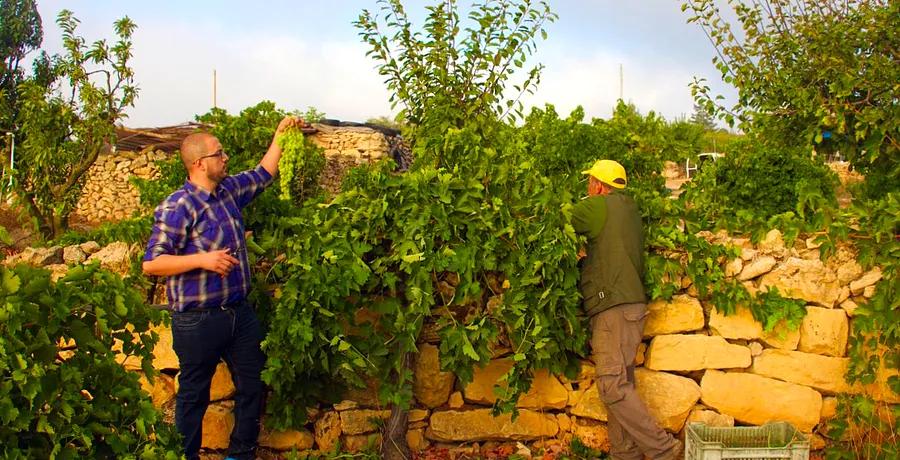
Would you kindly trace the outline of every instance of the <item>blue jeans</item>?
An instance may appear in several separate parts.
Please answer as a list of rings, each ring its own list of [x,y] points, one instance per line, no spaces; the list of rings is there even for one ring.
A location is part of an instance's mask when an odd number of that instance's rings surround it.
[[[175,425],[184,438],[183,443],[187,459],[197,459],[202,437],[202,421],[209,403],[211,379],[220,360],[224,360],[230,369],[236,389],[234,410],[235,424],[230,439],[229,456],[239,459],[254,458],[259,430],[264,388],[260,376],[266,358],[260,348],[262,336],[260,325],[254,311],[246,301],[238,303],[233,309],[214,308],[206,310],[179,312],[173,313],[172,322],[173,346],[180,363],[179,388],[176,398]]]

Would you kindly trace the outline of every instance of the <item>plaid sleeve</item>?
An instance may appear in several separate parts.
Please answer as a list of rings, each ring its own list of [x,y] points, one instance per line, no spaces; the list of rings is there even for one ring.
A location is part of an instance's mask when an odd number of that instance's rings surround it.
[[[150,261],[163,254],[178,255],[186,244],[189,222],[185,205],[167,200],[158,206],[154,214],[155,220],[153,228],[143,260]]]
[[[240,208],[244,207],[248,204],[267,187],[273,182],[273,176],[259,164],[255,169],[246,171],[230,176],[223,180],[222,184],[231,194]]]

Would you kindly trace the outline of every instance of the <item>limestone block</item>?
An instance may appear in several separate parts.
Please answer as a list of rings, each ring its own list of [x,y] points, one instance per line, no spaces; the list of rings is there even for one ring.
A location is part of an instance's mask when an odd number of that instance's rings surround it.
[[[564,413],[556,414],[557,424],[558,422],[560,433],[566,433],[571,432],[574,418]]]
[[[380,449],[382,441],[382,437],[380,433],[372,433],[374,434],[354,435],[346,435],[341,437],[342,443],[342,450],[351,453],[356,453],[372,449]]]
[[[234,416],[232,411],[233,405],[230,403],[215,403],[209,405],[203,419],[202,426],[202,439],[201,444],[203,448],[220,450],[228,448],[231,432],[234,426]]]
[[[278,451],[282,451],[295,449],[299,451],[312,449],[314,442],[314,437],[308,430],[290,430],[286,431],[268,430],[263,424],[258,441],[260,446]]]
[[[743,261],[739,256],[726,264],[725,271],[725,275],[728,277],[733,277],[741,273],[743,269]]]
[[[385,420],[390,417],[391,410],[371,410],[366,409],[362,410],[350,410],[340,412],[340,417],[342,433],[346,435],[355,435],[373,432],[378,430],[380,425],[377,424],[377,420]]]
[[[569,399],[571,405],[568,410],[568,413],[574,416],[588,418],[600,421],[608,421],[608,413],[605,406],[600,398],[599,389],[595,383],[586,388],[572,391]]]
[[[562,409],[567,405],[568,393],[557,378],[542,370],[535,373],[530,390],[518,400],[517,407],[524,408],[547,408]],[[508,358],[491,361],[485,368],[476,368],[473,375],[473,379],[463,390],[463,395],[466,401],[479,404],[492,405],[497,399],[493,389],[501,377],[509,371],[513,364]]]
[[[408,414],[408,422],[411,423],[426,420],[430,413],[430,411],[421,409],[411,409]]]
[[[685,295],[676,295],[668,302],[661,299],[653,301],[648,304],[648,313],[643,332],[645,338],[654,336],[699,330],[703,328],[705,324],[702,306],[696,298]]]
[[[215,401],[232,398],[236,390],[229,370],[227,366],[224,362],[219,362],[211,382],[210,393],[210,400]]]
[[[823,403],[820,418],[824,421],[829,420],[835,416],[837,412],[838,403],[838,399],[835,397],[823,397]]]
[[[63,249],[63,260],[65,264],[70,265],[79,264],[84,262],[87,258],[87,254],[82,250],[80,246],[77,245],[73,246],[68,246]]]
[[[882,279],[882,273],[880,267],[876,267],[867,272],[858,279],[850,283],[850,288],[852,295],[857,296],[863,293],[865,288],[874,285]]]
[[[714,370],[707,370],[701,381],[701,398],[704,404],[723,414],[731,415],[737,421],[757,425],[772,421],[784,420],[793,424],[801,431],[808,433],[819,423],[822,405],[822,397],[820,393],[808,387],[785,382],[748,373],[730,373]]]
[[[862,297],[866,299],[870,299],[874,296],[876,289],[876,285],[871,285],[866,287],[865,287],[862,294]]]
[[[800,299],[829,308],[833,307],[840,295],[841,287],[834,272],[828,268],[819,260],[808,260],[791,257],[783,264],[763,276],[760,282],[760,288],[764,290],[770,287],[775,287],[785,297]]]
[[[715,427],[734,427],[734,419],[731,415],[721,414],[712,410],[696,408],[691,411],[686,421],[686,425],[695,422],[703,423],[708,426]]]
[[[854,316],[855,312],[858,307],[858,305],[855,301],[851,299],[847,299],[840,304],[840,308],[844,310],[847,315],[852,318]]]
[[[750,348],[751,354],[752,357],[758,356],[762,353],[764,349],[762,345],[758,342],[754,341],[749,343],[748,346]]]
[[[656,337],[651,341],[647,354],[645,365],[648,369],[656,370],[689,371],[708,369],[745,368],[751,365],[750,349],[744,346],[729,344],[724,338],[717,336],[691,335],[666,335]]]
[[[760,275],[770,272],[777,264],[777,262],[775,258],[771,256],[762,256],[750,261],[742,267],[742,269],[738,276],[738,280],[743,281],[749,280],[755,278]]]
[[[608,429],[606,424],[590,420],[576,419],[572,426],[572,435],[579,438],[584,445],[592,449],[609,452],[610,445]]]
[[[160,325],[150,327],[158,334],[159,339],[153,350],[153,365],[156,370],[179,370],[179,362],[177,356],[174,351],[172,343],[172,334],[170,326]]]
[[[761,355],[756,357],[750,369],[752,373],[793,383],[809,386],[827,394],[833,394],[850,391],[850,385],[845,381],[845,377],[849,363],[849,358],[839,358],[795,351],[789,351],[773,349],[766,349]]]
[[[446,403],[453,388],[455,378],[452,373],[440,371],[439,350],[434,344],[421,344],[419,348],[419,352],[416,359],[415,372],[415,378],[413,388],[414,395],[417,401],[427,407],[432,408],[440,406]]]
[[[804,352],[820,354],[831,356],[844,356],[846,351],[849,327],[849,321],[843,309],[831,309],[815,307],[807,307],[807,314],[801,323],[798,350]]]
[[[518,418],[512,420],[512,414],[505,414],[495,417],[491,415],[491,409],[476,409],[467,411],[438,411],[433,413],[430,419],[430,424],[426,432],[426,437],[431,440],[443,442],[455,442],[501,440],[525,441],[557,436],[559,429],[555,416],[528,410],[520,410]]]
[[[47,265],[64,263],[64,249],[60,246],[54,246],[50,248],[40,248],[26,247],[20,253],[10,256],[5,260],[4,264],[10,266],[15,265],[20,263],[40,267]]]
[[[700,387],[691,379],[663,372],[657,372],[638,367],[635,371],[636,388],[639,395],[646,405],[650,413],[661,427],[673,433],[680,432],[690,412],[701,396]]]
[[[771,331],[763,331],[761,339],[770,347],[786,350],[796,350],[798,346],[800,338],[800,331],[796,328],[791,328],[785,320],[781,320],[775,325]]]
[[[167,403],[174,399],[175,395],[175,383],[173,378],[166,374],[159,374],[154,377],[152,385],[149,381],[142,373],[139,378],[142,389],[150,395],[154,406],[160,408]]]
[[[91,255],[88,260],[90,261],[99,260],[101,267],[109,270],[124,276],[129,272],[131,264],[131,260],[139,251],[138,245],[129,245],[123,242],[114,242]]]
[[[421,452],[428,448],[430,445],[429,441],[425,437],[425,431],[424,427],[419,429],[412,429],[407,431],[406,440],[409,447],[413,452]]]
[[[737,339],[752,340],[760,338],[763,330],[762,326],[753,316],[749,308],[738,305],[734,313],[727,315],[719,312],[715,306],[710,312],[709,327],[713,334],[721,336],[727,339]]]
[[[463,407],[465,403],[461,392],[457,391],[451,394],[448,402],[448,406],[452,409],[458,409]]]
[[[747,262],[752,260],[756,258],[759,252],[755,249],[749,248],[743,248],[741,252],[741,257],[744,262]]]
[[[855,259],[851,258],[834,268],[835,269],[838,280],[841,285],[847,285],[856,280],[863,274],[863,269]]]
[[[785,249],[785,245],[782,233],[777,229],[773,229],[768,232],[762,241],[760,241],[757,247],[762,253],[774,255],[777,257],[784,253]]]
[[[327,411],[314,423],[314,436],[316,445],[320,451],[332,451],[340,439],[341,431],[341,419],[339,413],[334,411]]]

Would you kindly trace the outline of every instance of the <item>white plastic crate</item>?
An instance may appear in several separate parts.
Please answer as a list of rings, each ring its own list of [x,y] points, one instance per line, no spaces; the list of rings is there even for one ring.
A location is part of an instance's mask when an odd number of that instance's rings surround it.
[[[692,423],[688,425],[685,437],[685,460],[763,460],[772,459],[809,460],[809,438],[787,422],[774,422],[756,427],[711,427],[701,423]]]

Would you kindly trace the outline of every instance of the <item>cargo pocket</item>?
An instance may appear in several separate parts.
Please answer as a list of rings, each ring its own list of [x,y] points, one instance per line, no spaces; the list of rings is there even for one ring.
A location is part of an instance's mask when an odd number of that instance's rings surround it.
[[[601,401],[607,405],[613,404],[625,398],[624,388],[627,384],[625,369],[623,365],[615,365],[611,366],[597,367],[598,381],[598,388]]]

